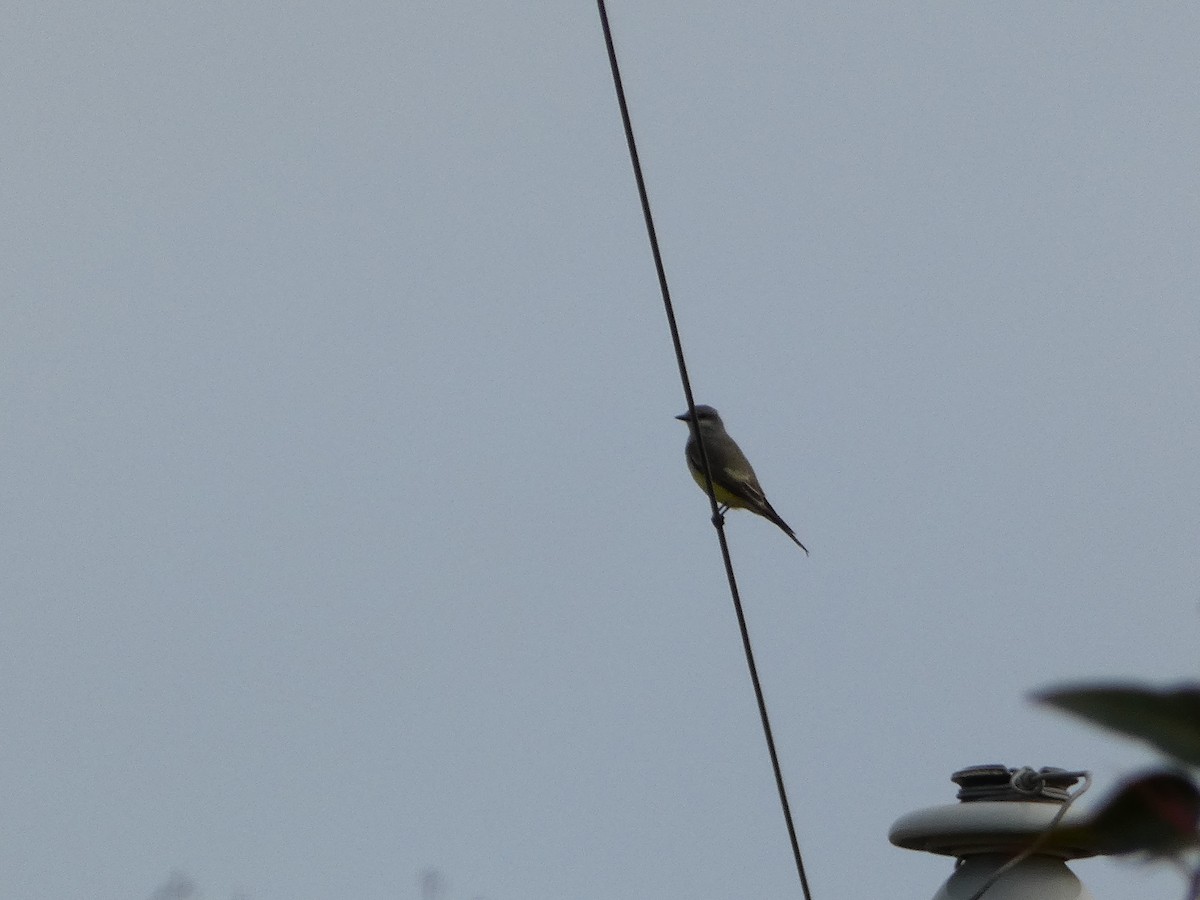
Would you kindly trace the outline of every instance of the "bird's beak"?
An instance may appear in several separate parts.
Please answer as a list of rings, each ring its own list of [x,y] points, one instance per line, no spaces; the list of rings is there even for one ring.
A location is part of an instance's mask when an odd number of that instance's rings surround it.
[[[685,412],[685,413],[675,416],[676,420],[686,421],[690,421],[691,417],[690,412]]]

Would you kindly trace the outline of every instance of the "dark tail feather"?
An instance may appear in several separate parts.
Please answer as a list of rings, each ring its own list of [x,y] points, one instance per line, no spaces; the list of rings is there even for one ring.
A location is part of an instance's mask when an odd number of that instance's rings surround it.
[[[785,527],[784,530],[793,541],[805,552],[806,556],[811,555],[805,546],[790,529]]]
[[[769,503],[764,500],[766,508],[766,517],[780,528],[805,552],[806,556],[810,555],[806,547],[797,537],[791,528],[774,510]]]

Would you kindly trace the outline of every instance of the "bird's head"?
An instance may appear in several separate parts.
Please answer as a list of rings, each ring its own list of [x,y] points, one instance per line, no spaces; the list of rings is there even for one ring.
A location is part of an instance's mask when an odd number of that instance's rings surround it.
[[[716,409],[708,405],[696,405],[695,410],[695,425],[704,430],[719,429],[723,427],[721,419]],[[674,417],[685,422],[694,430],[691,412],[686,412]]]

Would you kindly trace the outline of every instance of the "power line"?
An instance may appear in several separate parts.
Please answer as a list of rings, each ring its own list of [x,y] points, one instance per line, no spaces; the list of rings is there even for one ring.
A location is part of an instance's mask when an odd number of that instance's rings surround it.
[[[739,626],[746,659],[755,694],[763,730],[804,900],[812,900],[763,692],[757,669],[724,529],[724,518],[716,501],[709,460],[699,428],[696,432],[714,526],[717,532],[731,596]],[[611,71],[651,249],[683,387],[692,421],[696,421],[694,399],[659,245],[614,45],[605,0],[597,0]]]

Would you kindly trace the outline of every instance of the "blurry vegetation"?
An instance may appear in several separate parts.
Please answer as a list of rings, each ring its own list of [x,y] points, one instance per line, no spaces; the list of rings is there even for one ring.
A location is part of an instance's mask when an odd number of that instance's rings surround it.
[[[1163,689],[1134,684],[1073,684],[1038,692],[1033,699],[1107,729],[1149,744],[1166,758],[1164,765],[1135,774],[1123,782],[1084,823],[1059,830],[1062,836],[1077,840],[1081,837],[1104,854],[1138,853],[1171,861],[1187,874],[1188,890],[1184,900],[1200,900],[1200,790],[1195,781],[1200,764],[1200,685],[1189,683]]]

